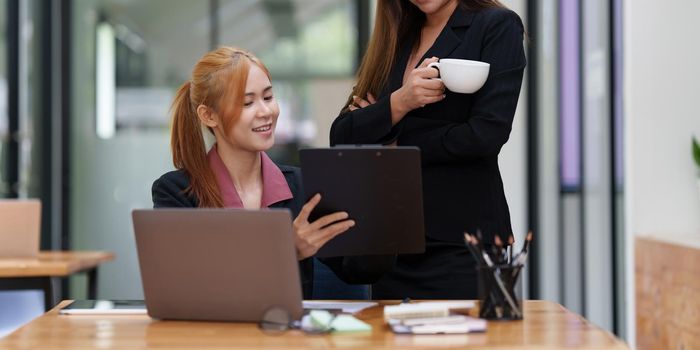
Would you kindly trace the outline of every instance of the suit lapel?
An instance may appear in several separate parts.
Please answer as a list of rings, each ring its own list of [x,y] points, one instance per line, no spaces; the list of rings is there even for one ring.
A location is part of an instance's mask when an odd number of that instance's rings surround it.
[[[425,55],[418,61],[417,68],[424,59],[435,56],[435,57],[442,58],[448,57],[463,41],[457,33],[457,32],[471,24],[474,14],[465,10],[461,6],[457,6],[447,23],[431,47],[427,51]]]
[[[463,42],[457,32],[463,30],[471,24],[475,13],[466,11],[459,6],[457,6],[447,23],[433,44],[427,51],[414,68],[417,68],[424,59],[435,56],[441,58],[447,57]],[[399,54],[392,68],[389,79],[388,89],[384,89],[386,94],[396,90],[402,86],[403,75],[412,49],[409,45],[404,45],[400,49]]]

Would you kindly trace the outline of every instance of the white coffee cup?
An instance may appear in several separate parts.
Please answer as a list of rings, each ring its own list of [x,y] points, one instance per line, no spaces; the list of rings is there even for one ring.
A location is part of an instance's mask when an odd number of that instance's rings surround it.
[[[442,59],[438,62],[434,62],[428,65],[428,67],[434,67],[439,70],[440,78],[443,82],[446,88],[453,92],[460,93],[473,93],[477,91],[483,86],[487,79],[490,67],[490,64],[484,62],[478,61],[459,59]]]

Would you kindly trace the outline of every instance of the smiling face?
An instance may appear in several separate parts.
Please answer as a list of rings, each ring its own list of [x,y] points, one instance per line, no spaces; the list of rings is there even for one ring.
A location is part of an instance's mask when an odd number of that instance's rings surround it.
[[[427,15],[430,15],[439,12],[439,10],[443,9],[447,6],[451,5],[458,0],[409,0],[412,4],[419,8],[421,11]]]
[[[251,64],[248,74],[245,90],[245,95],[241,112],[239,118],[233,125],[228,134],[231,141],[240,147],[252,151],[265,151],[271,148],[274,144],[274,132],[279,113],[279,107],[273,94],[271,82],[268,76],[260,67],[255,64]]]
[[[219,144],[225,143],[235,149],[253,152],[268,151],[274,144],[274,132],[279,113],[279,107],[274,97],[271,82],[267,74],[257,64],[251,64],[248,72],[240,114],[235,118],[226,132],[222,129],[226,123],[221,123],[221,116],[217,115],[214,119],[217,119],[214,133]]]

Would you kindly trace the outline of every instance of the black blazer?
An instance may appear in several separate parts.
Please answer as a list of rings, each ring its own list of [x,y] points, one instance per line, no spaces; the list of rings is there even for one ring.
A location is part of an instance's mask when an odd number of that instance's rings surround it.
[[[479,228],[487,239],[498,233],[505,239],[512,231],[509,212],[498,164],[498,154],[509,136],[522,82],[526,62],[523,45],[523,24],[516,13],[502,8],[485,9],[477,12],[470,12],[458,6],[433,45],[419,62],[428,57],[469,59],[490,63],[489,76],[484,86],[474,94],[459,94],[446,90],[446,99],[411,111],[395,126],[391,126],[390,94],[402,86],[403,75],[411,50],[409,41],[400,49],[387,84],[375,104],[351,112],[341,113],[333,123],[330,134],[330,144],[390,143],[395,139],[400,146],[418,146],[421,150],[426,234],[435,239],[457,242],[462,241],[464,231],[474,233]]]
[[[384,273],[393,267],[395,256],[364,256],[362,257],[343,257],[318,259],[331,268],[337,276],[347,283],[354,284],[368,284],[376,282]],[[189,186],[189,178],[184,170],[174,170],[163,175],[152,184],[152,197],[155,208],[184,207],[194,208],[199,207],[198,202],[194,197],[184,192]],[[300,168],[285,166],[278,166],[285,177],[293,196],[291,199],[276,203],[270,206],[276,208],[285,208],[291,211],[292,217],[296,217],[304,204]],[[304,299],[312,299],[313,281],[313,258],[308,258],[299,262],[303,293]]]

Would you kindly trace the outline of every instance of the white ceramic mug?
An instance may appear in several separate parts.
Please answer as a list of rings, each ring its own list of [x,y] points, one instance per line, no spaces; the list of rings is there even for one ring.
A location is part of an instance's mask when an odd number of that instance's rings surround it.
[[[477,91],[483,86],[487,79],[490,67],[490,64],[484,62],[478,61],[458,59],[442,59],[438,62],[434,62],[428,65],[428,67],[434,67],[439,70],[440,78],[443,82],[446,88],[453,92],[460,93],[473,93]]]

